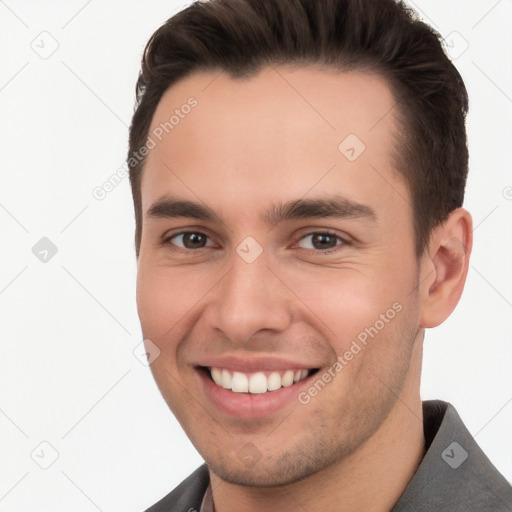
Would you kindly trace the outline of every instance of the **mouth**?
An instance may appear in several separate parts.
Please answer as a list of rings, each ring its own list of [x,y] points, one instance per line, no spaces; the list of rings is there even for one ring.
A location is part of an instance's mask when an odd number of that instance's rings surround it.
[[[266,418],[270,421],[276,415],[286,414],[291,408],[304,407],[299,399],[300,393],[312,383],[314,376],[324,366],[317,365],[309,367],[304,360],[262,354],[243,357],[238,354],[227,354],[204,356],[203,360],[193,365],[198,379],[198,392],[206,398],[205,404],[213,415],[219,415],[219,421],[223,418],[228,421],[260,419]]]
[[[276,371],[259,371],[249,372],[233,371],[225,368],[215,367],[199,367],[199,370],[203,372],[211,382],[220,388],[235,393],[244,394],[261,395],[275,392],[283,388],[290,387],[306,379],[310,376],[318,372],[319,368],[304,369],[291,369]]]

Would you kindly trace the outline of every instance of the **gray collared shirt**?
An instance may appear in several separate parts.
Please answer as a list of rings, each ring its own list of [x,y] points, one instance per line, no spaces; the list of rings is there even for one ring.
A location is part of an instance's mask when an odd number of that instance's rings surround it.
[[[427,451],[417,471],[391,512],[449,512],[485,511],[508,512],[512,511],[512,487],[496,469],[479,447],[463,423],[452,405],[442,401],[425,401],[423,405],[425,438]],[[208,483],[199,512],[215,512],[211,487]]]
[[[426,453],[417,471],[391,512],[512,512],[512,488],[509,482],[499,473],[479,447],[461,420],[453,406],[448,403],[440,401],[424,401],[423,405],[424,429]],[[207,466],[203,464],[177,487],[145,512],[215,512],[211,488],[209,484],[209,474]]]

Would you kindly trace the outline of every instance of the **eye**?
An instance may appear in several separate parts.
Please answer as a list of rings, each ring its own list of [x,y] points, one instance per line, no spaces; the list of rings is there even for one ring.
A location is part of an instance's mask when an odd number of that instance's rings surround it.
[[[327,232],[316,232],[307,235],[301,238],[298,243],[301,248],[328,253],[333,249],[346,243],[340,236]]]
[[[313,232],[299,239],[298,246],[304,249],[311,250],[325,254],[335,251],[337,247],[348,244],[345,240],[338,235],[328,232]],[[178,249],[189,250],[197,250],[215,245],[211,239],[202,232],[187,231],[174,234],[166,238],[163,242],[165,244],[170,244]]]
[[[164,244],[169,243],[178,247],[182,249],[190,249],[188,250],[199,249],[213,245],[211,241],[208,236],[203,233],[199,232],[182,232],[173,235],[169,237],[164,240]]]

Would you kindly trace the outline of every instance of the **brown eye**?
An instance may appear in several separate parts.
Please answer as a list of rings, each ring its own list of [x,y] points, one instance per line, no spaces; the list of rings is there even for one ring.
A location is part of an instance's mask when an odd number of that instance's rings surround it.
[[[312,233],[307,235],[300,240],[299,244],[302,248],[315,250],[320,251],[325,251],[333,248],[339,245],[342,245],[344,241],[338,236],[330,233]]]
[[[167,239],[167,241],[181,248],[188,249],[200,249],[207,246],[208,238],[205,234],[198,232],[184,232],[172,236]]]

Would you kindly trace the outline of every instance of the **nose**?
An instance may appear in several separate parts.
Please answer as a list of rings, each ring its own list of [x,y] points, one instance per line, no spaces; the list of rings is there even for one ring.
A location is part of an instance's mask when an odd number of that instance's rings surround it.
[[[265,257],[261,256],[254,262],[248,263],[235,254],[232,259],[231,268],[212,292],[210,301],[204,313],[209,327],[221,332],[235,344],[242,344],[246,343],[258,334],[267,334],[285,331],[292,321],[292,297],[285,285],[281,282],[276,273],[271,270]]]

